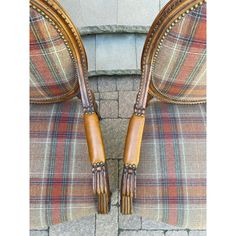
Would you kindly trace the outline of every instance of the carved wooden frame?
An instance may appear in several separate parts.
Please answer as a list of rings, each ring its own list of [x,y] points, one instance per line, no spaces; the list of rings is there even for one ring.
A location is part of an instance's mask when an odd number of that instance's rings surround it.
[[[145,121],[145,109],[152,97],[157,96],[159,100],[163,100],[166,102],[178,104],[189,104],[204,103],[206,100],[198,101],[178,101],[167,97],[158,92],[155,88],[151,80],[152,72],[152,66],[153,62],[156,58],[156,56],[160,49],[163,41],[175,24],[191,11],[203,4],[207,0],[170,0],[160,12],[154,21],[148,33],[142,54],[141,65],[141,80],[139,89],[134,107],[134,113],[130,120],[126,138],[123,162],[124,160],[124,169],[122,177],[121,196],[121,212],[124,214],[131,214],[133,206],[132,201],[135,196],[136,186],[136,170],[139,162],[141,145],[143,132]]]
[[[81,97],[84,114],[84,124],[90,160],[92,165],[93,187],[94,192],[98,197],[98,212],[103,214],[108,213],[110,205],[110,192],[107,168],[105,161],[105,151],[98,117],[97,106],[93,92],[90,90],[88,82],[88,70],[86,53],[80,36],[75,25],[73,23],[67,14],[56,0],[30,0],[30,7],[40,13],[44,18],[48,20],[61,37],[65,44],[75,67],[76,74],[78,81],[78,86],[67,94],[58,98],[41,101],[31,100],[31,103],[44,104],[60,102],[67,100],[75,96]]]

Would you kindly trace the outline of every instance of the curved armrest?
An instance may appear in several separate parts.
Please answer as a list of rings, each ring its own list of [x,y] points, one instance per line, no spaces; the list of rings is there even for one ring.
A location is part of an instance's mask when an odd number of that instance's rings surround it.
[[[126,139],[124,155],[124,167],[122,176],[121,187],[121,213],[124,214],[130,214],[132,213],[133,205],[133,197],[135,197],[136,193],[136,169],[139,162],[141,145],[143,132],[145,120],[145,116],[138,116],[134,113],[130,120],[127,134]]]
[[[92,164],[93,184],[93,190],[96,195],[98,195],[98,212],[102,214],[108,213],[110,206],[110,197],[111,193],[110,191],[108,175],[105,157],[105,153],[103,141],[101,131],[100,125],[98,117],[96,113],[90,114],[84,114],[84,123],[89,154],[90,160]]]
[[[84,114],[84,123],[86,135],[86,137],[88,145],[88,149],[91,163],[94,164],[103,162],[104,164],[105,162],[105,154],[104,145],[102,137],[100,125],[98,117],[96,113],[92,113],[94,114]]]
[[[142,138],[145,120],[145,117],[143,116],[138,116],[134,114],[133,115],[130,120],[129,124],[128,131],[126,138],[125,148],[124,155],[124,164],[129,164],[137,166],[139,162],[140,157],[140,153]]]

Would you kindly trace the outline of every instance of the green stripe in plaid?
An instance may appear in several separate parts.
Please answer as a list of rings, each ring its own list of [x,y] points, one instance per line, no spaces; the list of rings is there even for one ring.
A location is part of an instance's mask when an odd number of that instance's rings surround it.
[[[146,117],[141,152],[140,162],[137,173],[137,195],[134,203],[135,213],[165,223],[185,228],[197,229],[201,229],[205,228],[206,220],[206,109],[204,104],[200,105],[175,105],[153,101],[148,107],[146,111]]]
[[[95,197],[92,190],[92,185],[91,166],[89,160],[88,152],[83,120],[82,116],[83,112],[81,102],[77,97],[63,103],[44,105],[31,105],[30,108],[30,215],[30,224],[31,228],[40,228],[70,220],[76,219],[96,212],[96,208]]]
[[[206,99],[206,4],[192,11],[174,26],[163,42],[161,49],[157,57],[156,62],[153,66],[153,70],[152,79],[155,87],[160,93],[172,99],[192,101],[197,101]]]
[[[48,21],[34,9],[30,9],[30,98],[36,101],[42,101],[57,98],[65,95],[72,91],[78,87],[78,81],[76,77],[74,65],[64,42],[60,37],[58,33]]]

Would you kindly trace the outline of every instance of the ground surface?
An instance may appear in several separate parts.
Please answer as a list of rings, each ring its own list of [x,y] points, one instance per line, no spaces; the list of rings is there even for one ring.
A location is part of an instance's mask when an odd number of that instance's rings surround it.
[[[144,219],[142,217],[132,216],[123,216],[119,214],[118,193],[119,179],[122,167],[122,158],[124,146],[124,141],[127,129],[129,118],[132,113],[139,83],[139,76],[123,76],[121,77],[105,77],[91,78],[90,83],[99,105],[102,118],[101,124],[103,133],[108,163],[111,187],[113,193],[112,200],[112,205],[110,214],[105,216],[99,215],[94,215],[80,220],[68,222],[63,224],[57,225],[44,230],[34,230],[30,231],[30,236],[94,236],[92,235],[100,236],[132,236],[136,235],[141,236],[194,236],[206,236],[206,231],[201,231],[183,230],[159,223]]]

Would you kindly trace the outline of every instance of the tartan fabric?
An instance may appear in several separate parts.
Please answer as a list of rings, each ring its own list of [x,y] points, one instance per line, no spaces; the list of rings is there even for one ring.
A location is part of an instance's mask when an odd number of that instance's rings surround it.
[[[92,190],[92,181],[91,168],[85,135],[84,125],[82,116],[83,112],[81,101],[77,98],[61,103],[43,105],[31,104],[30,109],[30,228],[43,228],[53,224],[57,224],[66,221],[80,218],[96,212],[96,200]]]
[[[40,102],[45,100],[57,98],[64,96],[78,87],[78,81],[76,76],[75,69],[73,63],[66,46],[64,42],[61,38],[59,34],[49,22],[39,13],[35,9],[30,9],[30,98]]]
[[[192,11],[176,24],[168,34],[163,42],[162,46],[157,56],[156,62],[154,63],[152,77],[153,83],[158,92],[172,99],[191,101],[197,101],[206,99],[206,6],[205,4],[200,7]]]
[[[206,157],[206,105],[176,105],[154,101],[147,107],[145,124],[141,149],[140,161],[137,172],[137,195],[134,201],[135,214],[172,225],[185,228],[198,229],[204,229],[206,225]]]

